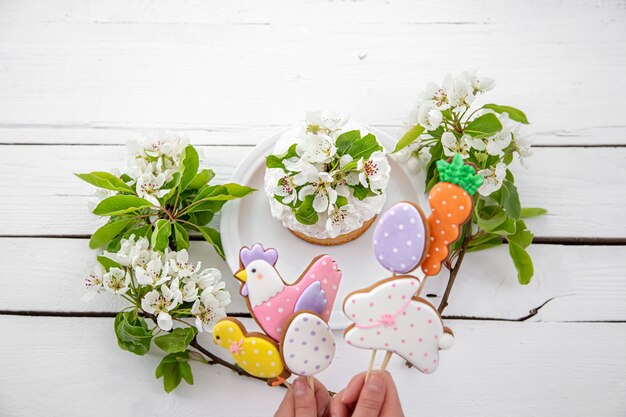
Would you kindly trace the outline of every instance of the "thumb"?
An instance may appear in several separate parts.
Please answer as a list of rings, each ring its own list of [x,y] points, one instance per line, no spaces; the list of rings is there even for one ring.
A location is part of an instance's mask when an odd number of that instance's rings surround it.
[[[296,379],[293,385],[295,401],[295,417],[317,417],[317,405],[314,392],[310,388],[306,378],[300,377]]]
[[[369,377],[362,389],[353,414],[352,417],[378,417],[382,408],[385,397],[386,387],[384,376],[381,372],[374,372]]]

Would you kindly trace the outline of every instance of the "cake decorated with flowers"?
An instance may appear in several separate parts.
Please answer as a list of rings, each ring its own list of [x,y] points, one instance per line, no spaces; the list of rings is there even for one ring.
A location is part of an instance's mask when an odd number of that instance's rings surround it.
[[[337,113],[307,112],[305,120],[286,130],[277,141],[271,155],[267,156],[264,188],[269,201],[272,216],[299,238],[311,243],[323,245],[338,245],[355,239],[368,229],[382,209],[385,202],[390,169],[385,150],[374,134],[365,127]]]

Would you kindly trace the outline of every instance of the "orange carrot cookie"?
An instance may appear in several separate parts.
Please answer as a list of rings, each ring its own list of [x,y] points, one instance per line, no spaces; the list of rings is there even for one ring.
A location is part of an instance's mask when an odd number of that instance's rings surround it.
[[[483,178],[476,173],[476,169],[471,165],[464,163],[461,155],[456,154],[450,163],[443,160],[437,161],[437,168],[440,174],[441,181],[434,186],[429,193],[429,203],[432,211],[428,219],[428,225],[430,232],[430,241],[426,258],[422,266],[422,270],[426,276],[433,276],[438,274],[441,268],[441,264],[449,255],[449,246],[459,238],[461,226],[470,219],[473,207],[473,195],[483,182]]]

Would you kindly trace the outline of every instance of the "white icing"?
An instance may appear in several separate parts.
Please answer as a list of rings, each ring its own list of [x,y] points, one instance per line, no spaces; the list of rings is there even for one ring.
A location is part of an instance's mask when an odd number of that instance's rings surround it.
[[[286,331],[282,345],[282,351],[284,362],[287,367],[292,373],[302,376],[311,376],[323,371],[330,365],[334,357],[336,347],[332,332],[325,321],[317,315],[307,312],[296,313]]]
[[[326,228],[328,216],[326,212],[318,213],[319,218],[318,222],[312,225],[306,225],[299,222],[290,208],[274,199],[274,191],[279,179],[285,176],[285,172],[277,168],[266,169],[264,180],[264,187],[266,195],[269,200],[272,217],[280,221],[283,226],[311,237],[319,239],[330,239],[349,233],[362,227],[363,223],[380,213],[386,200],[386,190],[382,191],[380,195],[369,197],[363,200],[359,200],[350,195],[347,202],[353,206],[352,214],[355,221],[343,224],[337,229],[330,231]],[[279,155],[283,154],[295,143],[299,143],[300,132],[306,127],[306,123],[303,121],[284,132],[275,144],[273,154]],[[370,132],[361,125],[349,120],[340,131],[345,132],[353,130],[360,130],[362,137]]]
[[[264,260],[257,260],[250,262],[246,268],[246,272],[247,278],[246,282],[248,286],[249,298],[250,304],[254,307],[258,306],[283,290],[285,285],[275,268]]]
[[[384,350],[391,351],[401,356],[425,374],[435,372],[439,362],[438,350],[451,348],[453,341],[452,333],[446,332],[438,312],[428,303],[411,299],[419,287],[419,279],[412,277],[403,277],[384,282],[367,292],[353,294],[346,299],[343,312],[356,324],[344,336],[347,343],[358,348]]]

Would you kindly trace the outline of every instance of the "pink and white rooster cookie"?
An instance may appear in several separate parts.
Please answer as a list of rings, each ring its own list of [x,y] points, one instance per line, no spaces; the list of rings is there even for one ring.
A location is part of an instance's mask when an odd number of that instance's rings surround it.
[[[439,350],[448,349],[453,345],[453,332],[444,326],[439,314],[435,308],[425,300],[414,295],[420,286],[420,281],[413,276],[403,275],[382,280],[370,287],[349,294],[344,302],[343,309],[347,317],[354,322],[345,330],[344,337],[348,344],[358,348],[390,351],[401,356],[423,373],[433,373],[439,364]]]
[[[257,243],[250,248],[244,246],[240,251],[240,269],[235,273],[235,277],[241,281],[241,293],[245,298],[249,310],[257,322],[267,335],[279,342],[288,320],[292,314],[299,311],[308,310],[318,314],[324,321],[328,321],[335,301],[342,274],[333,258],[328,255],[321,255],[315,258],[298,279],[291,284],[285,283],[275,267],[279,255],[275,249],[264,249],[262,245]]]

